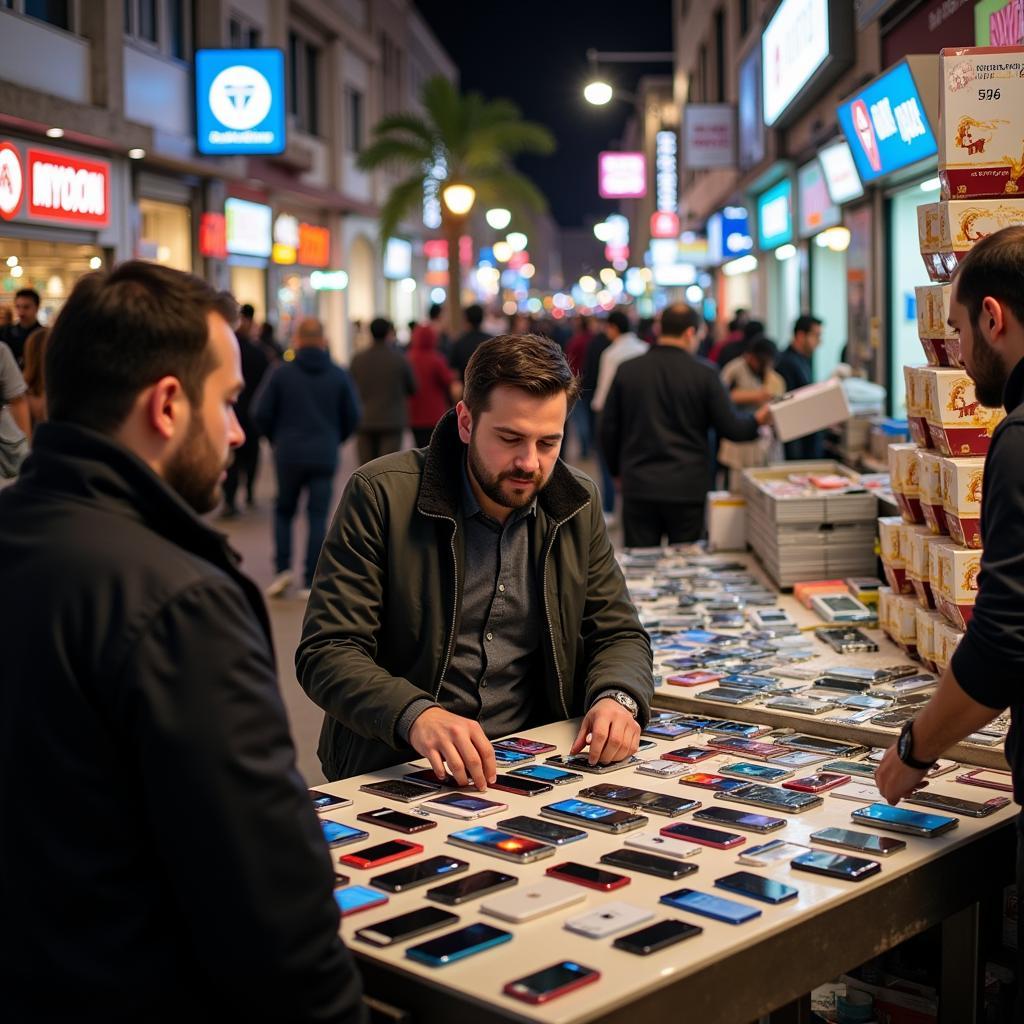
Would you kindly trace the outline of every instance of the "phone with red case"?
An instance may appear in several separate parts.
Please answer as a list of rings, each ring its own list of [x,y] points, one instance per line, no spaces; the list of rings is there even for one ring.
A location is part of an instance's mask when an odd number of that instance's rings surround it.
[[[534,1005],[539,1005],[566,994],[596,981],[601,977],[600,972],[571,961],[564,961],[533,974],[507,983],[502,990],[504,994]]]
[[[717,682],[723,678],[723,674],[709,671],[697,670],[668,676],[666,680],[669,684],[687,687],[692,687],[704,685],[710,683]]]
[[[627,876],[574,862],[564,862],[547,869],[545,873],[552,877],[600,891],[607,892],[624,887],[630,883],[631,879]]]
[[[837,773],[822,772],[782,783],[782,788],[800,792],[815,793],[825,792],[847,784],[851,781],[851,776]]]
[[[420,844],[404,840],[391,840],[339,857],[339,862],[360,869],[374,868],[388,863],[424,852],[424,847]]]
[[[992,769],[978,768],[956,776],[955,781],[969,785],[1007,792],[1013,792],[1012,777],[1010,773]]]
[[[662,835],[692,843],[719,849],[729,849],[742,845],[746,842],[746,837],[739,834],[683,822],[664,827],[660,831]]]

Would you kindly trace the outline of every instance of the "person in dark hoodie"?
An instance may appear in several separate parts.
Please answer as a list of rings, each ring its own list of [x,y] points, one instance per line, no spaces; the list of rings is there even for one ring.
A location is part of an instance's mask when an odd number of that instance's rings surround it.
[[[262,433],[270,440],[274,450],[278,487],[274,519],[276,576],[266,592],[269,597],[282,597],[292,585],[292,526],[301,492],[306,489],[309,529],[305,568],[305,596],[312,580],[323,542],[340,446],[355,430],[360,418],[360,404],[349,373],[330,360],[321,322],[309,317],[300,323],[294,339],[295,360],[282,364],[270,373],[263,389],[257,397],[254,417]]]
[[[438,421],[448,410],[451,404],[451,389],[454,376],[445,358],[437,349],[437,334],[430,325],[419,325],[413,330],[408,358],[416,383],[416,392],[407,399],[409,424],[414,436],[415,447],[422,448],[428,446],[434,428]]]

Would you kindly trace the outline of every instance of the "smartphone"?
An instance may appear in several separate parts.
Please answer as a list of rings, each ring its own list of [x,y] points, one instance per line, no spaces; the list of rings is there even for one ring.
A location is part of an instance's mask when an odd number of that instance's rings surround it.
[[[885,830],[927,837],[935,837],[959,826],[958,818],[913,811],[880,803],[876,803],[853,811],[851,816],[855,822]]]
[[[718,849],[730,849],[745,843],[746,837],[737,833],[729,832],[686,823],[679,823],[661,828],[661,834],[668,837]]]
[[[324,838],[330,848],[336,847],[369,838],[369,834],[365,831],[330,820],[321,820],[320,822]]]
[[[601,977],[599,972],[571,961],[563,961],[524,977],[507,983],[502,990],[504,994],[533,1005],[541,1005],[596,981]]]
[[[592,803],[575,799],[567,799],[541,808],[541,815],[585,827],[617,834],[646,826],[649,821],[647,817],[621,810],[614,810]]]
[[[720,684],[724,687],[762,691],[771,689],[779,686],[779,680],[773,677],[758,675],[737,673],[723,677]],[[764,652],[754,652],[760,655]]]
[[[938,683],[938,677],[928,672],[915,675],[891,681],[873,691],[879,695],[897,698],[908,694],[912,694],[931,687]]]
[[[768,759],[771,764],[791,768],[801,768],[816,764],[828,759],[829,755],[810,751],[792,750],[784,754],[775,756]]]
[[[851,694],[860,694],[871,689],[873,681],[860,677],[851,678],[840,674],[839,670],[829,669],[813,683],[815,688],[824,688],[838,690]]]
[[[667,779],[686,773],[688,769],[687,764],[674,759],[670,759],[666,757],[643,762],[637,766],[636,772],[658,778]]]
[[[819,715],[832,710],[836,707],[835,703],[815,699],[790,696],[776,696],[765,702],[765,707],[775,710],[787,711],[798,714]]]
[[[749,782],[741,779],[729,778],[715,773],[705,772],[696,772],[683,775],[679,780],[679,784],[719,792],[727,792],[740,791],[750,786]]]
[[[478,922],[405,950],[407,957],[432,967],[441,967],[510,941],[513,937],[511,933],[482,922]]]
[[[874,778],[876,767],[870,763],[845,760],[836,760],[823,765],[822,770],[826,772],[835,772],[862,778]]]
[[[740,706],[756,701],[760,695],[754,690],[731,687],[718,686],[696,693],[697,698]]]
[[[566,771],[546,765],[529,765],[511,770],[507,774],[511,777],[530,779],[554,785],[561,785],[578,781],[584,777],[580,774]]]
[[[462,819],[474,819],[507,810],[509,805],[466,793],[449,793],[427,801],[421,805],[424,810]]]
[[[366,869],[379,866],[403,858],[423,853],[424,849],[422,845],[405,840],[391,840],[339,857],[339,862],[355,868]]]
[[[996,770],[980,768],[972,770],[960,775],[956,776],[956,781],[969,785],[1007,792],[1013,792],[1012,777],[1010,773]]]
[[[469,867],[468,862],[447,856],[441,855],[428,858],[413,865],[370,878],[371,885],[389,892],[400,893],[442,878],[465,871]]]
[[[315,811],[320,812],[340,808],[348,805],[352,803],[350,799],[314,789],[309,790]]]
[[[694,731],[691,727],[683,723],[675,721],[670,722],[654,723],[650,724],[643,730],[642,735],[662,739],[674,739]]]
[[[745,871],[739,871],[716,879],[714,884],[718,888],[775,905],[795,899],[799,891],[792,886]]]
[[[879,862],[853,856],[816,850],[812,850],[795,858],[791,863],[792,868],[844,880],[859,881],[878,873],[882,869]]]
[[[435,792],[440,789],[475,789],[472,782],[461,788],[452,775],[446,773],[443,779],[438,779],[432,768],[426,768],[407,773],[403,776],[404,780],[420,785],[429,787]]]
[[[436,827],[437,823],[432,820],[414,815],[404,813],[390,808],[383,807],[371,811],[363,812],[357,815],[357,820],[387,828],[405,834],[411,834],[421,832]]]
[[[736,762],[718,768],[718,773],[723,776],[745,780],[771,783],[790,778],[794,774],[790,770],[765,764],[755,764],[747,762]]]
[[[654,915],[653,911],[618,901],[603,903],[600,908],[567,919],[564,926],[568,930],[593,939],[603,938],[650,920]]]
[[[663,856],[646,852],[640,849],[623,849],[603,854],[599,862],[661,878],[676,880],[697,870],[697,866],[691,863],[683,862],[668,856]],[[659,836],[663,843],[667,846],[674,842]],[[677,847],[685,844],[676,842]]]
[[[626,846],[642,851],[681,860],[687,859],[700,853],[701,847],[696,844],[681,841],[675,838],[667,837],[659,832],[649,831],[642,831],[631,834],[625,841]]]
[[[733,793],[718,793],[717,798],[728,801],[747,804],[790,813],[799,813],[821,805],[823,801],[821,797],[814,794],[781,789],[759,783],[751,783],[747,788]]]
[[[403,779],[382,780],[377,782],[367,783],[360,786],[360,791],[381,797],[402,802],[411,802],[435,795],[437,787],[436,777],[431,770],[429,774],[435,779],[435,785],[431,786]]]
[[[578,887],[554,878],[541,878],[531,884],[491,899],[481,905],[481,911],[511,922],[522,923],[584,901],[586,896]]]
[[[486,869],[427,890],[425,894],[427,898],[449,905],[459,905],[484,895],[519,884],[515,876],[494,870]]]
[[[719,753],[714,750],[691,746],[678,748],[668,752],[663,755],[663,759],[682,763],[686,765],[691,765],[715,756]]]
[[[738,862],[761,867],[765,867],[785,861],[791,861],[793,857],[807,851],[809,847],[776,839],[760,845],[751,847],[738,855]]]
[[[826,828],[811,834],[810,841],[830,846],[883,856],[887,856],[905,849],[907,845],[905,841],[882,835],[870,834],[839,828]]]
[[[788,736],[782,741],[786,747],[818,753],[823,753],[836,757],[848,757],[863,753],[865,749],[863,746],[801,734]]]
[[[1010,803],[1010,799],[1006,797],[995,797],[983,802],[977,802],[945,795],[930,791],[917,793],[905,797],[905,802],[913,805],[929,807],[975,818],[985,817],[1006,806]]]
[[[694,670],[688,672],[668,676],[666,680],[669,684],[687,687],[699,686],[719,681],[724,674],[706,670]]]
[[[603,774],[635,766],[642,762],[635,754],[620,761],[605,765],[600,764],[590,765],[587,753],[581,753],[574,755],[556,755],[545,759],[546,763],[564,769],[573,769],[594,774]]]
[[[819,595],[812,598],[810,607],[815,611],[825,620],[831,622],[869,622],[877,619],[877,614],[851,595]]]
[[[390,899],[386,895],[363,886],[354,885],[334,889],[334,896],[340,912],[340,916],[344,917],[385,904]]]
[[[835,703],[845,708],[850,708],[868,710],[881,710],[890,706],[891,701],[865,694],[853,694],[848,696],[842,697],[836,700]]]
[[[878,644],[857,628],[837,629],[820,629],[816,631],[816,636],[838,653],[844,654],[849,653],[874,652],[878,650]]]
[[[552,784],[530,779],[499,773],[489,788],[518,795],[533,796],[552,791]]]
[[[497,823],[498,828],[557,846],[584,839],[588,835],[585,831],[534,818],[523,816],[518,816],[502,820]]]
[[[427,906],[387,919],[369,927],[360,929],[355,932],[355,937],[374,946],[386,947],[429,932],[458,923],[459,919],[457,915],[436,907]]]
[[[450,834],[447,840],[451,844],[491,855],[520,864],[530,863],[553,855],[555,851],[554,847],[536,840],[481,826],[477,826]]]
[[[628,876],[602,870],[598,868],[576,862],[565,862],[549,867],[544,873],[548,876],[600,891],[607,892],[627,886],[631,881]]]
[[[497,746],[493,746],[493,752],[495,760],[498,765],[520,765],[525,763],[534,759],[536,755],[522,751]]]
[[[677,909],[687,911],[728,924],[737,925],[761,916],[762,911],[744,904],[687,888],[684,888],[661,896],[659,901]]]
[[[691,937],[702,934],[703,928],[677,920],[665,920],[613,940],[613,946],[624,951],[643,956],[652,954]]]
[[[851,782],[851,776],[847,774],[834,773],[824,771],[783,783],[782,788],[807,793],[819,793],[833,789]]]
[[[706,727],[707,731],[735,739],[742,739],[749,741],[767,731],[767,727],[737,722],[711,720]],[[714,745],[714,742],[709,742],[709,745]]]
[[[770,629],[780,626],[791,626],[796,625],[787,612],[779,608],[760,608],[758,609],[749,609],[747,613],[752,625],[757,629]]]
[[[513,737],[496,741],[493,746],[497,748],[514,751],[531,755],[536,755],[549,752],[557,749],[556,745],[522,737]]]
[[[765,760],[783,755],[788,753],[788,747],[782,745],[745,739],[729,738],[709,740],[707,745],[721,751],[743,754],[752,757]]]
[[[676,817],[686,812],[700,807],[700,801],[624,786],[617,786],[613,784],[600,784],[579,790],[578,796],[597,800],[617,806],[646,811],[670,817]]]
[[[785,819],[735,810],[729,808],[711,807],[700,810],[694,814],[694,820],[721,825],[730,825],[743,831],[750,831],[760,833],[768,833],[785,827],[788,823]]]

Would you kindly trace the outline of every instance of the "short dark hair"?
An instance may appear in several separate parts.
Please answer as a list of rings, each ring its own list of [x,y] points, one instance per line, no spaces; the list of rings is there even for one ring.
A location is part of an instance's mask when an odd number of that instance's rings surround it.
[[[483,308],[478,304],[471,304],[464,309],[464,316],[467,322],[474,328],[479,328],[483,321]]]
[[[239,317],[243,319],[247,319],[251,320],[254,319],[255,313],[255,307],[251,304],[247,303],[241,305],[239,309]]]
[[[764,333],[765,327],[761,321],[754,320],[750,320],[741,328],[742,332],[742,337],[744,341],[748,341]]]
[[[809,332],[813,327],[822,325],[823,321],[813,315],[806,314],[799,316],[794,325],[793,334]]]
[[[40,306],[41,302],[40,294],[33,288],[27,287],[17,290],[15,293],[15,299],[20,298],[28,298],[34,303],[36,307]]]
[[[776,343],[770,338],[761,335],[754,338],[749,342],[749,347],[745,350],[749,354],[774,361],[778,353],[778,349]]]
[[[70,422],[104,432],[113,432],[124,422],[138,394],[164,376],[177,376],[191,405],[199,405],[205,379],[217,364],[209,342],[208,313],[215,312],[233,326],[238,310],[235,301],[227,292],[219,292],[199,277],[149,262],[129,261],[110,271],[98,271],[81,277],[53,324],[46,355],[45,374],[49,419]]]
[[[1024,226],[1012,226],[997,231],[978,242],[957,267],[953,277],[956,300],[966,308],[972,327],[977,328],[984,298],[992,297],[1009,308],[1019,323],[1024,324],[1024,237]]]
[[[630,323],[626,314],[620,310],[614,310],[607,316],[607,322],[618,329],[622,333],[627,333],[630,329]]]
[[[428,315],[430,320],[435,320],[441,316],[443,309],[442,305],[438,303],[432,303],[429,309]]]
[[[379,317],[372,320],[370,324],[370,331],[372,338],[376,341],[382,341],[386,339],[394,329],[391,321],[383,317]]]
[[[579,381],[572,371],[560,346],[549,338],[527,333],[518,335],[505,334],[488,340],[477,346],[466,367],[464,375],[465,387],[463,399],[474,418],[488,409],[490,393],[498,386],[515,387],[535,397],[548,397],[565,392],[569,412],[578,398]]]
[[[671,338],[681,337],[690,329],[699,330],[703,320],[696,310],[685,304],[678,303],[668,306],[661,312],[661,334]]]

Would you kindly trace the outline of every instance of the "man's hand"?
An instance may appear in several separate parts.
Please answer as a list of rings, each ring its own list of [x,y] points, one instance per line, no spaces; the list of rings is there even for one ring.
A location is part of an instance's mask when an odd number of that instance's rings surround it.
[[[896,745],[892,744],[875,773],[875,781],[878,788],[889,804],[895,805],[913,791],[927,774],[927,770],[919,770],[908,767],[898,756]]]
[[[599,763],[606,764],[621,760],[635,753],[638,748],[641,730],[639,725],[625,708],[613,698],[604,697],[596,701],[582,721],[579,732],[569,753],[576,754],[589,744],[589,764],[594,765]]]
[[[772,421],[772,410],[770,404],[765,404],[754,413],[755,419],[759,426],[769,425]]]
[[[496,768],[493,747],[478,723],[439,708],[430,708],[418,716],[409,732],[409,743],[419,753],[427,758],[439,780],[445,777],[445,763],[459,786],[466,786],[471,782],[481,791],[486,790],[488,784],[496,780]]]

